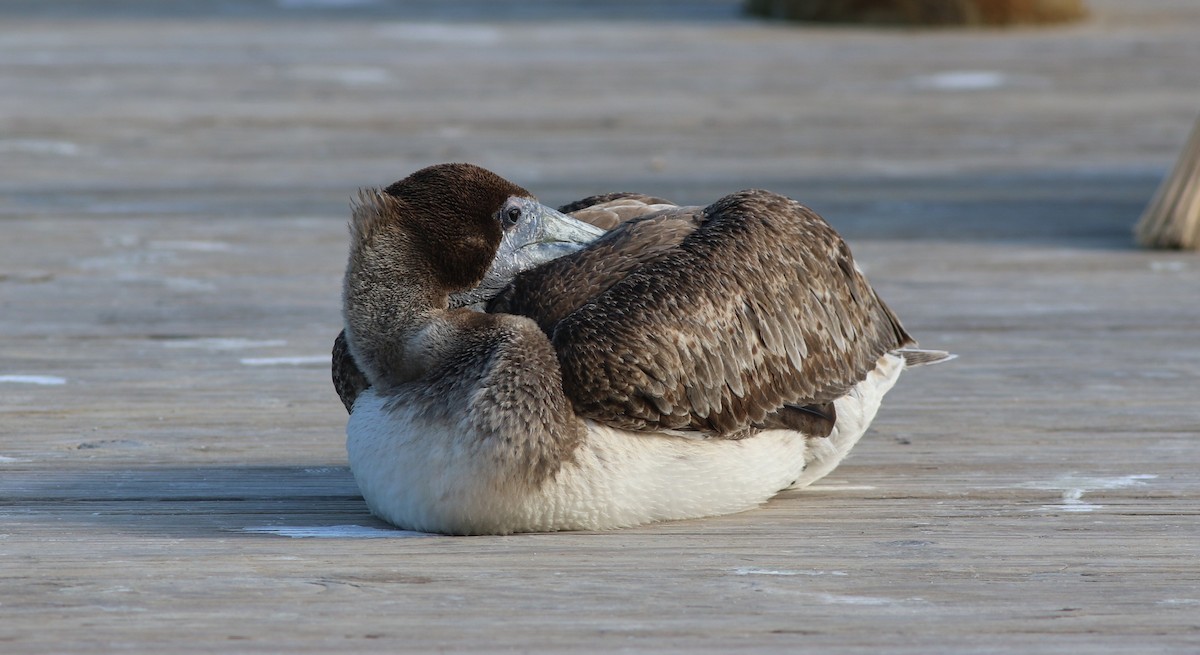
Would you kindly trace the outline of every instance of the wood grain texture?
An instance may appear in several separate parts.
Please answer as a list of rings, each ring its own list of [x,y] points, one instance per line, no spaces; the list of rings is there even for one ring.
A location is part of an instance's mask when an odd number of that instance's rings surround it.
[[[1179,0],[1092,0],[1093,21],[1062,30],[964,36],[779,29],[741,22],[461,23],[452,34],[354,9],[336,15],[247,4],[248,21],[233,11],[202,22],[127,0],[101,16],[84,4],[13,3],[1,7],[0,364],[0,380],[0,653],[465,652],[1191,653],[1200,648],[1199,377],[1200,267],[1193,254],[1133,250],[1128,231],[1195,123],[1200,8]],[[531,189],[550,205],[618,188],[695,204],[749,186],[769,187],[813,206],[846,237],[874,285],[924,343],[958,352],[959,361],[905,374],[856,452],[826,482],[741,515],[609,533],[470,538],[410,537],[371,519],[344,464],[344,411],[329,383],[329,342],[337,332],[349,202],[357,187],[385,184],[430,162],[474,160]],[[946,71],[996,71],[999,87],[956,91]],[[620,97],[595,97],[596,77],[623,81]]]

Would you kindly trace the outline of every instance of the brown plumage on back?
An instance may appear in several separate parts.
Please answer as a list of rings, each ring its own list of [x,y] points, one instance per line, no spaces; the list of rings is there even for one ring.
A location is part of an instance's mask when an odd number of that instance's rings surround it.
[[[615,192],[590,196],[559,207],[558,211],[568,214],[577,219],[591,224],[602,229],[611,230],[621,223],[657,210],[676,208],[675,204],[661,198],[630,192]]]
[[[819,216],[794,201],[768,191],[750,190],[728,196],[706,208],[680,208],[627,221],[586,249],[522,274],[492,304],[494,310],[531,316],[551,338],[563,367],[564,388],[581,415],[606,424],[638,431],[691,430],[710,437],[741,438],[756,428],[809,424],[831,427],[832,421],[821,419],[822,408],[865,378],[883,354],[915,343],[858,271],[844,242]]]

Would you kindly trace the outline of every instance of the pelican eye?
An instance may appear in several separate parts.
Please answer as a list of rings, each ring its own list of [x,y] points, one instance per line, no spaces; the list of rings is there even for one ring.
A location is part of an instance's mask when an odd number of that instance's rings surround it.
[[[510,207],[503,212],[503,220],[508,227],[515,226],[521,217],[522,213],[521,208],[513,206],[515,207]]]

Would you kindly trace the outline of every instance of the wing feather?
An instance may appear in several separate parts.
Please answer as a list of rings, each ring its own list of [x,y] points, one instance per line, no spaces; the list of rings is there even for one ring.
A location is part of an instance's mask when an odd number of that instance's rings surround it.
[[[365,375],[361,372],[348,348],[344,330],[337,335],[332,349],[331,372],[334,388],[347,411],[350,412],[356,399],[370,384]]]
[[[653,212],[676,207],[674,203],[657,197],[628,192],[617,192],[592,196],[561,206],[558,210],[602,229],[609,230],[624,222]]]
[[[572,301],[573,308],[539,323],[551,337],[563,368],[564,388],[580,413],[603,423],[634,430],[697,430],[709,436],[736,437],[788,406],[822,406],[843,395],[866,376],[882,353],[914,343],[891,312],[878,298],[856,266],[845,243],[819,216],[792,200],[766,191],[751,190],[728,196],[699,212],[691,209],[694,225],[681,240],[621,266],[621,273],[591,288],[599,293]],[[588,275],[586,268],[563,263],[557,285],[573,285],[570,275]],[[517,286],[517,294],[537,293],[536,289]],[[625,225],[604,238],[619,239]]]

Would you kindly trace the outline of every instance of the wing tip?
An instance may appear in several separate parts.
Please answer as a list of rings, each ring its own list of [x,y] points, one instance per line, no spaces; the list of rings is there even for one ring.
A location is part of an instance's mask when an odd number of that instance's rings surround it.
[[[911,348],[903,348],[892,351],[905,359],[905,367],[908,368],[937,364],[950,361],[957,358],[959,356],[948,351]]]

